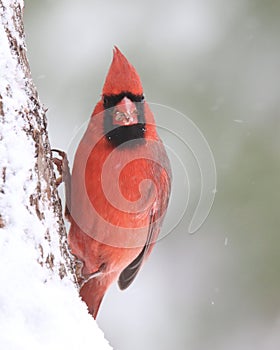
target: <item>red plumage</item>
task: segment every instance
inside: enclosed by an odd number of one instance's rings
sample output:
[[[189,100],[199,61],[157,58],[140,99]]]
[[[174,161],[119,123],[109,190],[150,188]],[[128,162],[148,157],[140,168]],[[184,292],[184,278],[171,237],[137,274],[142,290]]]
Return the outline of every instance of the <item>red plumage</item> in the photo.
[[[130,92],[136,95],[140,95],[143,94],[143,90],[141,82],[139,77],[135,69],[128,61],[125,57],[116,46],[114,52],[113,60],[107,75],[103,88],[102,95],[109,95],[114,94],[116,95],[126,91]]]
[[[148,256],[157,238],[167,208],[170,192],[171,171],[169,161],[164,147],[157,133],[153,114],[144,99],[142,85],[135,69],[117,48],[115,48],[113,60],[103,87],[102,97],[95,107],[87,129],[80,143],[76,153],[72,172],[70,201],[67,205],[70,212],[71,225],[68,239],[72,253],[83,263],[82,272],[83,281],[79,293],[87,305],[90,313],[96,318],[99,307],[105,292],[112,282],[118,278],[121,290],[127,288],[134,279],[143,262]]]

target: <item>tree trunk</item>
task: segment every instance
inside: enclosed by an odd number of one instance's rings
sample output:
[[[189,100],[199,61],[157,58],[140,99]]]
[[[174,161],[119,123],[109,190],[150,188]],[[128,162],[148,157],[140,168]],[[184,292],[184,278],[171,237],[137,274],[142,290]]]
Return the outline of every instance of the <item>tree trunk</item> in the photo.
[[[75,281],[73,266],[73,261],[70,256],[67,245],[66,234],[62,213],[61,204],[55,185],[55,177],[51,155],[51,150],[47,132],[46,111],[39,101],[38,94],[31,77],[30,69],[27,59],[23,24],[22,19],[22,1],[0,1],[1,13],[1,50],[0,54],[1,60],[0,108],[1,128],[0,136],[1,142],[1,186],[0,190],[5,204],[0,213],[0,224],[2,228],[19,219],[16,208],[8,204],[13,197],[9,198],[14,192],[17,196],[21,194],[25,197],[23,204],[27,213],[32,216],[32,220],[37,220],[43,223],[44,230],[39,237],[37,232],[32,232],[32,228],[22,233],[32,237],[34,233],[39,254],[38,260],[44,265],[62,278],[68,275]],[[23,176],[18,177],[19,170]],[[26,187],[27,182],[31,185]],[[60,250],[55,249],[58,245]],[[16,144],[20,142],[20,147]]]
[[[27,60],[24,30],[22,17],[24,4],[23,0],[0,0],[0,274],[1,278],[0,299],[0,340],[1,348],[34,349],[66,348],[71,349],[78,348],[82,344],[87,348],[106,349],[110,348],[92,318],[87,313],[86,307],[78,297],[77,286],[73,258],[69,252],[60,199],[57,192],[50,145],[47,132],[46,111],[39,101],[38,94],[31,77],[30,68]],[[47,337],[50,332],[53,337]]]

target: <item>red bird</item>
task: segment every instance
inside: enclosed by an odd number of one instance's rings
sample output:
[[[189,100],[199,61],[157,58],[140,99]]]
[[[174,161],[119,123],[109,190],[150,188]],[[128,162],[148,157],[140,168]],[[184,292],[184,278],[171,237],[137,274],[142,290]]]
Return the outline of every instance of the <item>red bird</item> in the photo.
[[[96,318],[100,304],[106,291],[113,281],[118,279],[119,288],[124,289],[131,284],[146,258],[148,257],[158,236],[169,201],[171,176],[170,165],[164,146],[157,133],[153,115],[144,98],[140,79],[135,69],[116,47],[113,58],[103,89],[101,99],[97,104],[92,114],[89,124],[76,152],[68,195],[69,199],[67,205],[71,225],[68,239],[71,251],[82,263],[81,273],[80,294],[87,305],[90,313]]]

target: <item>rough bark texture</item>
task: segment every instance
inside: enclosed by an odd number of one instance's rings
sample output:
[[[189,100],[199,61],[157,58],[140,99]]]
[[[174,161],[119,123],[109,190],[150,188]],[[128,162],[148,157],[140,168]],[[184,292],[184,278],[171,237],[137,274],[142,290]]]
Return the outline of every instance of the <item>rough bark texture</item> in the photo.
[[[44,223],[45,233],[41,242],[36,239],[36,244],[39,251],[39,263],[59,274],[61,278],[68,275],[76,282],[73,259],[68,250],[65,225],[63,220],[61,204],[56,188],[55,177],[51,155],[51,150],[47,132],[46,109],[41,105],[36,88],[32,80],[26,53],[25,39],[23,21],[23,1],[0,0],[0,25],[1,29],[0,46],[0,67],[9,68],[9,74],[3,68],[0,72],[1,83],[0,92],[0,140],[5,145],[5,138],[9,137],[5,131],[5,127],[9,126],[18,135],[23,131],[26,135],[26,141],[34,146],[34,166],[29,172],[30,180],[36,181],[37,185],[35,190],[31,194],[26,191],[27,196],[29,196],[27,206],[31,212],[35,212],[40,221]],[[0,164],[0,187],[1,199],[6,195],[7,179],[6,175],[9,166],[9,162]],[[8,211],[0,213],[0,229],[9,224],[10,216]],[[56,224],[56,230],[50,229],[46,216],[46,212],[51,214]],[[7,37],[9,49],[5,51],[4,42]],[[54,242],[59,242],[60,249],[53,249]],[[18,92],[18,86],[22,91]],[[18,85],[13,85],[13,81]]]

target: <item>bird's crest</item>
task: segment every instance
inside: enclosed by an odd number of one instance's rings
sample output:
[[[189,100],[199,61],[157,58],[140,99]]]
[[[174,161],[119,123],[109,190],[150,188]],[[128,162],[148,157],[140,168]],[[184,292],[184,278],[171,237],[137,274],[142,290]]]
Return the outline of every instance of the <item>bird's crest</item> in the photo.
[[[128,92],[134,95],[143,95],[143,90],[139,75],[138,74],[135,69],[117,47],[115,45],[114,50],[113,60],[109,69],[104,85],[102,94],[106,96],[114,95],[118,95],[125,92]]]

